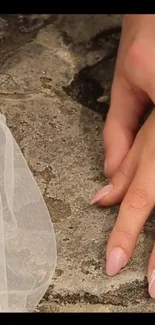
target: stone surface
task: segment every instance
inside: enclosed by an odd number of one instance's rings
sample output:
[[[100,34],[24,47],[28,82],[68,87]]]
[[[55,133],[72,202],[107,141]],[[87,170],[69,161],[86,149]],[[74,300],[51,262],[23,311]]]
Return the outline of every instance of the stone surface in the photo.
[[[84,67],[92,88],[92,82],[96,81],[94,93],[98,94],[98,84],[103,88],[104,101],[108,101],[119,39],[122,19],[121,15],[45,15],[41,17],[37,15],[28,17],[7,15],[1,16],[0,25],[0,51],[1,55],[0,66],[0,111],[7,116],[7,122],[22,150],[43,194],[50,212],[55,229],[58,249],[58,263],[52,283],[36,310],[44,312],[124,312],[153,312],[155,307],[147,292],[146,269],[153,242],[155,221],[153,213],[141,234],[133,258],[121,274],[113,278],[108,278],[105,273],[105,252],[107,239],[113,226],[119,207],[104,209],[91,208],[88,201],[101,184],[107,183],[103,173],[102,128],[106,114],[98,113],[97,99],[89,99],[90,93],[85,91],[86,83],[78,87],[74,79]],[[99,109],[108,109],[103,102]],[[82,99],[86,104],[81,106]],[[85,96],[84,100],[79,96]]]

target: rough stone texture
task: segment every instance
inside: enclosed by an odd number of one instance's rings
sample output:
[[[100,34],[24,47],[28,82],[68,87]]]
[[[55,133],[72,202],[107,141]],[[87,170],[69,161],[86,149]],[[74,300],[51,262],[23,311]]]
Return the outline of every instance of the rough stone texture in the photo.
[[[43,15],[46,17],[10,17],[3,16],[0,21],[0,52],[3,57],[0,62],[0,110],[7,116],[7,122],[23,152],[43,194],[50,212],[55,227],[58,251],[58,260],[56,272],[50,287],[36,310],[44,312],[127,312],[154,312],[154,303],[149,297],[147,291],[146,268],[153,241],[155,221],[153,215],[142,231],[134,256],[130,262],[120,275],[109,279],[105,273],[105,253],[107,238],[113,226],[118,211],[117,207],[102,209],[93,208],[88,205],[91,197],[101,184],[106,182],[103,173],[102,130],[103,124],[102,116],[86,106],[82,105],[66,94],[64,87],[70,84],[77,72],[87,65],[91,65],[91,74],[105,89],[104,95],[108,96],[114,67],[121,23],[121,15]],[[113,36],[106,36],[107,29]]]

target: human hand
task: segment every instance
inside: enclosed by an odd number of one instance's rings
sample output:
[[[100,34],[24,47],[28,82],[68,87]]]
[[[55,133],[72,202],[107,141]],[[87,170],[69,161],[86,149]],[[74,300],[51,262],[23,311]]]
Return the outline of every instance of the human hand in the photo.
[[[94,201],[100,205],[105,206],[109,206],[118,203],[122,201],[117,219],[117,220],[108,241],[106,257],[107,257],[106,271],[109,276],[113,276],[119,272],[127,263],[132,255],[138,238],[142,228],[146,221],[155,204],[155,110],[153,110],[151,114],[136,136],[134,143],[122,163],[112,177],[109,184],[103,188],[98,192]],[[149,292],[152,297],[155,298],[155,244],[150,259],[147,273],[149,284]]]
[[[140,126],[141,118],[146,110],[150,107],[151,102],[155,102],[155,36],[155,15],[125,15],[123,22],[122,32],[116,65],[111,94],[111,103],[104,129],[104,143],[106,156],[105,163],[105,173],[109,178],[116,170],[132,145]]]
[[[141,118],[152,102],[155,102],[155,66],[154,62],[155,52],[155,15],[126,15],[124,21],[123,29],[112,88],[110,108],[104,130],[104,139],[106,155],[106,162],[105,171],[110,180],[110,184],[98,192],[91,203],[96,203],[103,206],[107,206],[122,202],[117,220],[108,242],[106,271],[109,276],[117,274],[127,263],[131,257],[141,230],[155,204],[155,189],[154,191],[155,173],[155,109],[151,114],[139,131]],[[155,299],[155,248],[154,246],[150,259],[148,269],[149,293]]]

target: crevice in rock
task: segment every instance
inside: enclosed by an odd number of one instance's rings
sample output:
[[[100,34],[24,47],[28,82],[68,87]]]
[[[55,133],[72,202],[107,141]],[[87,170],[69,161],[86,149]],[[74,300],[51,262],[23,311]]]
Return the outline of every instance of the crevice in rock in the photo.
[[[146,278],[142,281],[136,280],[131,283],[124,284],[120,285],[119,289],[115,290],[111,290],[108,292],[99,296],[95,295],[93,295],[87,292],[73,293],[67,293],[63,295],[58,293],[53,293],[50,287],[48,291],[44,296],[44,300],[58,304],[75,304],[79,303],[94,304],[100,304],[107,305],[109,304],[115,306],[120,306],[127,307],[130,303],[130,305],[134,305],[138,304],[144,299],[146,300],[145,301],[150,299],[148,292],[148,287],[147,280]]]

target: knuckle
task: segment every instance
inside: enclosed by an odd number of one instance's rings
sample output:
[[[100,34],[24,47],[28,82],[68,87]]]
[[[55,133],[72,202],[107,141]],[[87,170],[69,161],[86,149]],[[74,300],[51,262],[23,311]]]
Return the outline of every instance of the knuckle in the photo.
[[[143,89],[145,84],[146,84],[145,79],[146,81],[146,74],[148,63],[147,65],[148,60],[145,58],[147,58],[146,51],[147,46],[146,45],[145,40],[135,40],[131,46],[124,60],[124,69],[128,78],[131,80],[134,85],[139,87]]]
[[[125,208],[126,206],[126,209],[136,210],[140,210],[148,206],[149,202],[149,196],[147,190],[143,188],[136,188],[136,189],[132,191],[132,193],[127,195],[126,201],[124,205]]]
[[[119,228],[117,225],[115,228],[115,234],[117,234],[118,238],[121,237],[123,237],[127,239],[128,240],[132,240],[133,236],[131,232],[131,231],[128,230],[124,228],[125,229]]]
[[[133,233],[128,229],[124,227],[123,229],[120,225],[120,228],[118,225],[114,227],[113,231],[113,235],[112,242],[114,242],[114,237],[116,242],[117,240],[117,246],[122,247],[125,251],[129,253],[129,252],[132,248],[134,245],[135,241],[135,237]]]
[[[135,40],[131,46],[126,57],[125,64],[126,69],[128,65],[134,65],[134,66],[138,64],[138,66],[144,63],[144,55],[143,55],[146,45],[144,41],[140,40]]]

